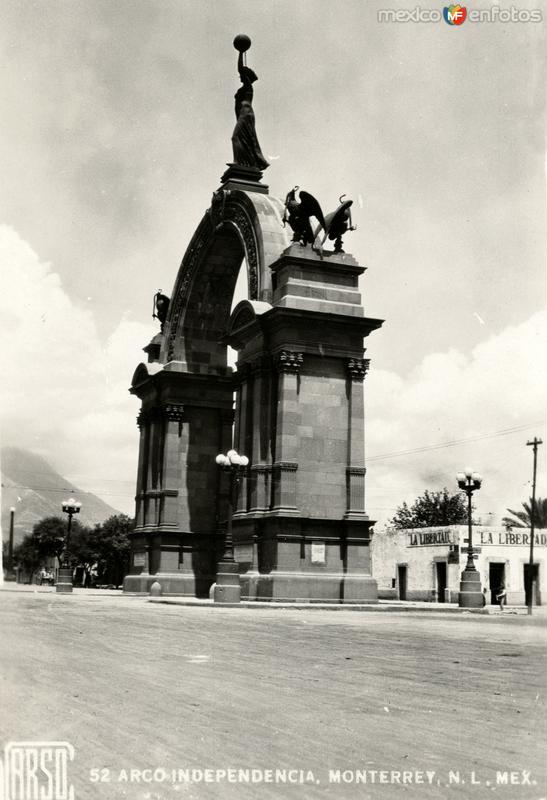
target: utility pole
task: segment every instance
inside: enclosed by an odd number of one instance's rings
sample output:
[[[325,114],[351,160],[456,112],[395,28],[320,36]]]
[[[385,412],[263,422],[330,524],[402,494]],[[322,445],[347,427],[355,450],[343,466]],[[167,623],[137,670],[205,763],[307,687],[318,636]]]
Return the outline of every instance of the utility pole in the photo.
[[[528,615],[532,615],[533,600],[535,580],[533,550],[534,552],[535,519],[536,511],[535,506],[536,484],[537,462],[537,454],[538,446],[543,443],[541,439],[535,438],[531,441],[527,441],[527,446],[533,446],[533,474],[532,493],[531,516],[530,543],[529,568],[529,587],[528,610]]]

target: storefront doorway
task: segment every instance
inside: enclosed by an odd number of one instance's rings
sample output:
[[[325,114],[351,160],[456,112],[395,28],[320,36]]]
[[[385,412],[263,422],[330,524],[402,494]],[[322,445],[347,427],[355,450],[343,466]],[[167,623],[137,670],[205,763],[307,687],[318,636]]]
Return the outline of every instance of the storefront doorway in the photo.
[[[444,603],[445,601],[445,591],[447,587],[447,565],[445,561],[441,562],[436,562],[436,580],[437,598],[437,602]]]
[[[407,565],[398,565],[397,569],[398,575],[398,580],[399,600],[407,600]]]
[[[494,605],[498,603],[496,597],[499,592],[501,586],[505,584],[505,562],[493,562],[489,564],[489,584],[491,592],[490,603]]]
[[[533,570],[534,590],[533,605],[541,605],[541,597],[539,589],[539,564],[533,564],[532,568]],[[530,564],[528,563],[523,565],[524,567],[524,578],[525,600],[525,604],[528,605],[530,601],[531,581],[530,579],[531,575]]]

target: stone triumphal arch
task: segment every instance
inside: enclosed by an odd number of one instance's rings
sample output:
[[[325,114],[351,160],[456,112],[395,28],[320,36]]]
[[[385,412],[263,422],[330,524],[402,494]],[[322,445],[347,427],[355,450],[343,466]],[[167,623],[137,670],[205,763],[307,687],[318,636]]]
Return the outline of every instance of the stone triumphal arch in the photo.
[[[324,216],[312,195],[290,193],[285,203],[270,196],[257,165],[248,164],[257,135],[249,136],[249,111],[239,117],[234,132],[234,158],[186,250],[170,299],[162,296],[161,330],[144,349],[148,360],[136,367],[130,391],[141,400],[135,531],[132,540],[131,569],[124,586],[126,591],[146,593],[155,582],[162,593],[207,597],[218,569],[229,504],[228,483],[214,458],[232,447],[249,458],[233,515],[234,552],[241,581],[241,597],[253,600],[289,600],[345,602],[374,601],[378,595],[370,566],[371,522],[365,508],[364,422],[364,379],[370,363],[364,357],[363,339],[383,322],[365,316],[357,281],[365,269],[343,250],[335,228],[347,211],[347,202],[338,214]],[[231,311],[237,277],[242,263],[246,262],[249,296]],[[336,245],[330,252],[317,245],[309,222],[313,214]],[[236,103],[250,97],[245,65],[240,68],[243,95],[236,95]],[[235,370],[227,365],[228,344],[238,352]],[[247,36],[233,42],[242,53]],[[288,227],[282,219],[289,209]]]

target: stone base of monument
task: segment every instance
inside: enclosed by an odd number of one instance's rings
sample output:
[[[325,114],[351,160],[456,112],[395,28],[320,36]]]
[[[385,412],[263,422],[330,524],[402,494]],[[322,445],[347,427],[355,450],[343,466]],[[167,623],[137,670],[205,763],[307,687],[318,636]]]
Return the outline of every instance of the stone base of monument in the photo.
[[[56,592],[61,593],[73,593],[72,570],[71,568],[60,567],[58,571],[58,576],[56,586]]]
[[[377,583],[370,573],[370,539],[369,524],[362,521],[322,520],[270,516],[254,519],[234,518],[234,533],[235,555],[240,567],[241,595],[243,600],[265,602],[332,603],[378,603]]]
[[[458,607],[467,608],[481,608],[484,604],[484,598],[481,590],[480,573],[475,569],[471,570],[465,569],[462,573],[461,577]]]
[[[377,581],[369,575],[359,575],[345,576],[337,574],[315,574],[291,572],[275,572],[269,575],[251,574],[241,576],[241,599],[246,601],[345,604],[378,603]]]
[[[213,574],[206,576],[197,576],[190,572],[181,574],[159,572],[153,575],[146,573],[127,575],[124,580],[123,591],[128,594],[149,595],[153,584],[158,581],[161,585],[162,595],[194,597],[205,599],[209,597],[209,589],[215,578]]]

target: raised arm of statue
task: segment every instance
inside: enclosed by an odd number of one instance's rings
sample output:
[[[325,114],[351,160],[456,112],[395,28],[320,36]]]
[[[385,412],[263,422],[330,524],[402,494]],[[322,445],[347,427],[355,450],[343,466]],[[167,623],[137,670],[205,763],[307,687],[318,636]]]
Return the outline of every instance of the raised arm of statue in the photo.
[[[244,72],[243,72],[245,67],[244,54],[240,50],[238,58],[238,71],[242,82],[245,82],[244,76]]]

